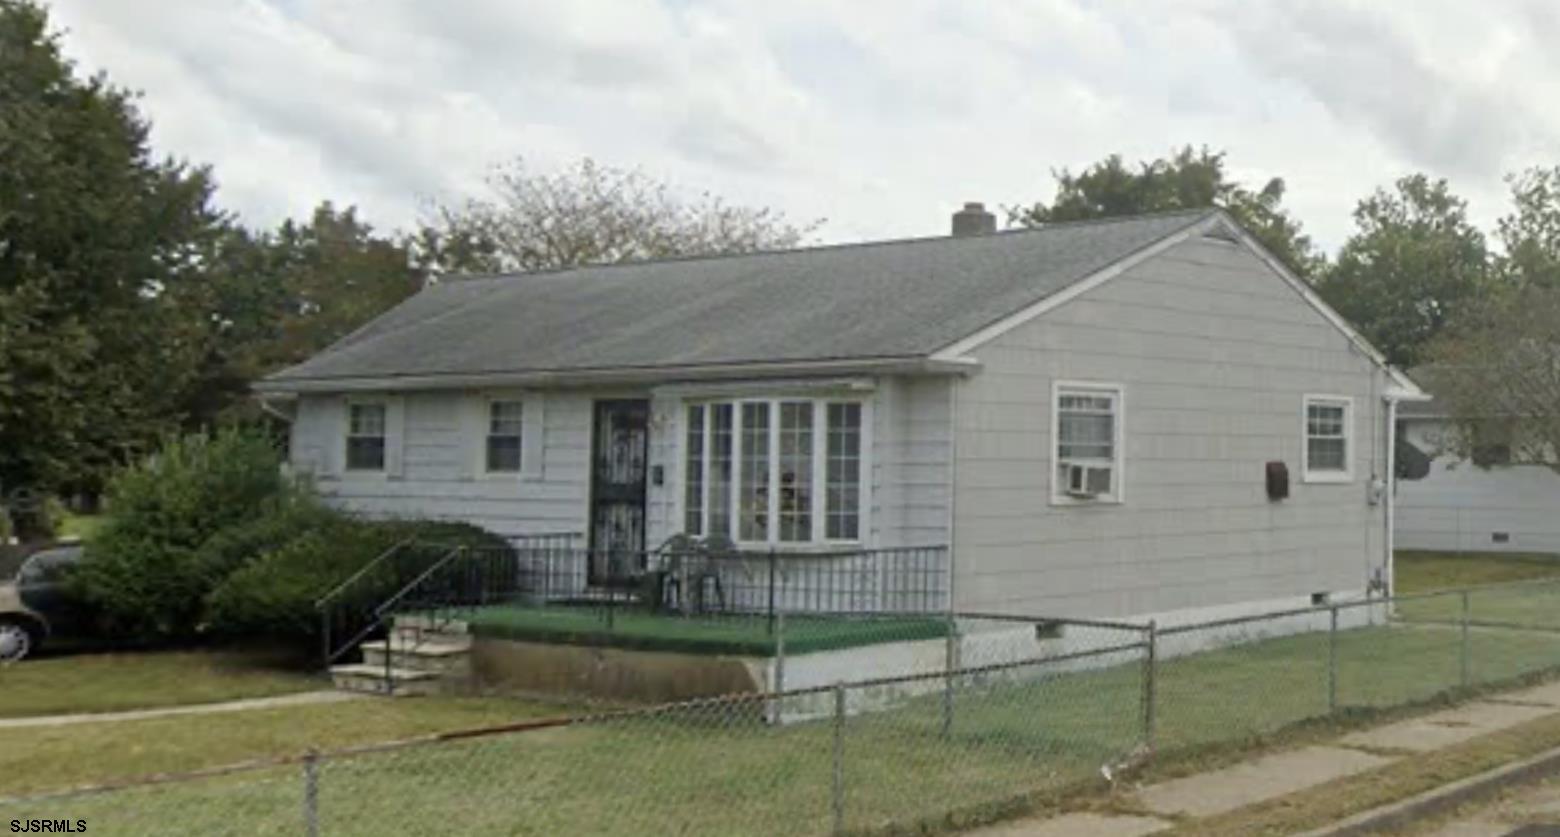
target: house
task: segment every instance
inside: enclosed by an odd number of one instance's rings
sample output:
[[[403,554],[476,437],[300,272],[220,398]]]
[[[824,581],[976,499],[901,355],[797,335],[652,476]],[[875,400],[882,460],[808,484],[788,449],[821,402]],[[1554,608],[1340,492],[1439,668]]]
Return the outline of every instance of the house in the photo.
[[[1457,443],[1462,430],[1443,400],[1436,398],[1402,406],[1398,415],[1399,453],[1397,492],[1396,538],[1399,548],[1438,551],[1560,553],[1560,475],[1547,465],[1523,460],[1520,452],[1497,439],[1473,447]],[[1432,367],[1414,370],[1415,381],[1423,381],[1433,396],[1436,390],[1436,370]]]
[[[257,389],[292,418],[291,460],[335,503],[370,514],[458,517],[504,533],[578,532],[594,555],[639,554],[680,533],[728,536],[741,546],[826,568],[844,551],[937,545],[953,607],[962,611],[1189,620],[1307,605],[1333,597],[1362,597],[1389,573],[1388,477],[1393,405],[1422,393],[1221,210],[1194,210],[1000,232],[979,203],[954,215],[954,235],[730,256],[674,259],[440,281],[311,359],[266,378]],[[587,587],[610,569],[593,556]]]

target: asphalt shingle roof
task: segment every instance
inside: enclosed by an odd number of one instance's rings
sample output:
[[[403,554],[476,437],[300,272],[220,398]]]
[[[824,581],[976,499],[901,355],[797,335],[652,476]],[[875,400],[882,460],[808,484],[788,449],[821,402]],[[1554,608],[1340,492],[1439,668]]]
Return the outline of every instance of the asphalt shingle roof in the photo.
[[[1066,224],[980,236],[927,238],[727,256],[639,262],[484,278],[448,279],[423,291],[311,359],[269,377],[270,385],[339,378],[573,371],[784,361],[798,362],[926,356],[1208,217],[1211,209]]]

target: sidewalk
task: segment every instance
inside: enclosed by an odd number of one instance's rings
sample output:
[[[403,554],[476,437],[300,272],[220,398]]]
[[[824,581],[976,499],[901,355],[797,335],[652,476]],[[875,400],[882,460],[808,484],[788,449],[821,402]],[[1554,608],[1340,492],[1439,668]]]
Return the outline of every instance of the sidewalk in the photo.
[[[96,713],[81,713],[13,718],[0,718],[0,730],[35,727],[61,726],[88,723],[131,721],[174,716],[207,714],[336,702],[357,699],[359,695],[333,690],[320,690],[273,697],[244,699],[213,703],[193,704],[151,709]]]
[[[1270,753],[1222,769],[1123,790],[1114,809],[1133,813],[1078,812],[999,823],[969,832],[970,837],[1140,837],[1176,829],[1182,833],[1197,833],[1199,821],[1267,803],[1341,779],[1410,760],[1542,718],[1560,716],[1560,682],[1499,694],[1413,719],[1349,733],[1330,742]],[[1355,811],[1338,811],[1339,818]]]

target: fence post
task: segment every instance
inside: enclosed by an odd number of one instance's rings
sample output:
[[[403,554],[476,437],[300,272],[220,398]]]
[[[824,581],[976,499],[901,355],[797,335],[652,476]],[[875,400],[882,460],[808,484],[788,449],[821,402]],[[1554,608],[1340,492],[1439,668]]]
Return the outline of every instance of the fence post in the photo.
[[[303,797],[305,834],[309,837],[318,837],[319,831],[318,804],[318,767],[319,755],[316,750],[311,749],[304,755],[303,769],[304,792]]]
[[[950,735],[954,712],[954,673],[960,666],[959,652],[960,645],[956,620],[950,608],[947,617],[945,644],[945,669],[941,732],[944,737]]]
[[[832,797],[833,834],[844,834],[845,817],[844,756],[844,741],[846,698],[845,686],[841,683],[837,683],[834,688]]]
[[[1328,711],[1329,715],[1335,714],[1337,710],[1338,680],[1337,675],[1337,644],[1339,609],[1337,605],[1331,605],[1330,610],[1330,621],[1327,652],[1328,656],[1327,689]]]
[[[777,616],[775,639],[775,664],[773,686],[773,692],[777,694],[772,703],[772,722],[778,726],[782,721],[785,685],[785,626],[784,613],[780,612]]]
[[[1144,663],[1143,706],[1144,745],[1151,752],[1154,748],[1156,719],[1157,629],[1156,621],[1150,620],[1146,627],[1146,650]]]
[[[386,696],[393,696],[395,689],[395,682],[392,675],[393,648],[396,640],[397,632],[393,616],[388,617],[388,624],[385,616],[379,616],[381,624],[385,626],[384,635],[383,667],[384,687]],[[423,615],[422,619],[431,619],[431,616]]]
[[[1471,650],[1470,641],[1470,592],[1466,589],[1461,592],[1461,612],[1460,641],[1461,645],[1460,662],[1460,678],[1461,686],[1466,689],[1470,686],[1470,654]]]
[[[776,599],[777,555],[775,547],[770,547],[768,554],[768,576],[767,603],[768,629],[772,636],[776,630]]]
[[[328,603],[325,607],[320,608],[321,618],[322,663],[326,668],[330,668],[332,652],[331,617]]]

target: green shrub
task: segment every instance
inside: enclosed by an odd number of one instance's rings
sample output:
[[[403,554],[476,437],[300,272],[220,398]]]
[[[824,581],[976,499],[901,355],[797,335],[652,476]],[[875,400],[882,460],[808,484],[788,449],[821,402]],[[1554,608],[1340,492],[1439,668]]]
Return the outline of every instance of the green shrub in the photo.
[[[469,524],[434,521],[364,521],[341,516],[328,524],[315,526],[232,573],[209,597],[209,613],[213,631],[230,636],[261,636],[309,643],[318,639],[321,618],[315,607],[317,600],[397,544],[412,539],[419,544],[408,553],[428,566],[452,546],[505,547],[505,539]],[[369,609],[398,592],[406,577],[388,570],[362,577],[351,589],[355,603]]]
[[[169,440],[154,456],[115,475],[109,486],[109,513],[97,535],[88,543],[86,557],[73,579],[80,592],[101,610],[111,629],[122,638],[149,640],[188,638],[199,632],[206,596],[224,580],[226,574],[201,550],[216,534],[255,518],[257,512],[275,507],[291,489],[280,468],[281,456],[264,432],[236,427]]]
[[[307,532],[342,525],[344,517],[342,513],[325,505],[311,492],[295,488],[270,501],[249,520],[221,529],[203,543],[196,553],[201,572],[207,577],[225,581],[231,574],[257,559],[282,547]]]

